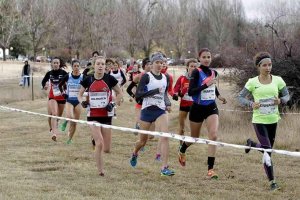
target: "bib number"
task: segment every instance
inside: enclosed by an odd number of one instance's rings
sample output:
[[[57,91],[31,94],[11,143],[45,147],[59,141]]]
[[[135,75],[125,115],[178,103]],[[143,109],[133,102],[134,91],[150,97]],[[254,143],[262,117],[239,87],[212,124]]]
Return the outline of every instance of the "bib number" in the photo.
[[[205,89],[201,91],[201,100],[215,100],[216,97],[215,92],[215,86],[213,83],[212,85]]]
[[[80,89],[78,86],[79,85],[69,85],[69,89],[68,87],[69,91],[69,96],[70,98],[74,98],[77,97]]]
[[[274,114],[276,111],[276,107],[274,103],[274,99],[272,98],[268,98],[270,99],[260,99],[259,101],[260,105],[259,112],[262,114],[268,115],[269,114]]]
[[[189,93],[185,93],[185,94],[182,98],[182,100],[189,101],[193,101],[192,97],[187,94]]]
[[[107,106],[108,102],[108,96],[107,92],[90,92],[89,95],[90,108],[105,108]]]
[[[58,85],[53,85],[53,95],[56,96],[60,96],[61,94],[60,90],[59,89]]]

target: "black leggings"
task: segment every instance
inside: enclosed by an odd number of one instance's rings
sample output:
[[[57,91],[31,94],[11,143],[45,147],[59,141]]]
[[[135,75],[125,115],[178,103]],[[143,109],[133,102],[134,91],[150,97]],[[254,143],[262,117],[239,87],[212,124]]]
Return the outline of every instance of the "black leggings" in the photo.
[[[255,146],[259,148],[270,149],[272,148],[275,140],[277,125],[277,123],[271,124],[259,124],[253,123],[254,128],[258,139],[260,143],[261,144],[256,144]],[[264,162],[264,165],[265,171],[268,177],[269,181],[274,180],[273,163],[272,166],[267,166]],[[270,157],[271,155],[271,153],[267,153],[269,154]]]

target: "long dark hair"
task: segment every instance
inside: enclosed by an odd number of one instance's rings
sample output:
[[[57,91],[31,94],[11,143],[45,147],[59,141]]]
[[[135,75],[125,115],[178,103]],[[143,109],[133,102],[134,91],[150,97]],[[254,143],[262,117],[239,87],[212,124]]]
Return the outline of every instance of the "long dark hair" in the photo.
[[[52,60],[52,61],[56,59],[60,61],[59,69],[60,67],[60,69],[64,69],[67,68],[66,64],[63,59],[62,59],[59,57],[54,57]]]
[[[207,48],[204,48],[200,49],[200,50],[198,54],[198,57],[201,57],[201,54],[204,52],[212,52]]]

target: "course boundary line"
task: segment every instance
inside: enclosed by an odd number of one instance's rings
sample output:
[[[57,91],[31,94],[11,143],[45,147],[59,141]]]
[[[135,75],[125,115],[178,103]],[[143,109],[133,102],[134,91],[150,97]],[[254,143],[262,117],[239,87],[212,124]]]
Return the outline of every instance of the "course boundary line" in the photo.
[[[101,124],[96,122],[92,122],[83,120],[77,120],[63,117],[59,117],[46,114],[38,113],[9,107],[0,105],[0,109],[23,113],[40,116],[47,117],[49,117],[57,119],[71,121],[77,123],[90,125],[97,126],[105,128],[109,128],[122,131],[125,132],[140,133],[145,134],[162,137],[167,137],[173,139],[189,142],[202,144],[213,145],[221,147],[230,147],[240,149],[248,149],[249,147],[243,145],[239,145],[227,143],[200,138],[195,138],[188,136],[182,136],[177,134],[171,133],[159,132],[153,131],[139,130],[131,128],[121,127],[110,125]],[[296,157],[300,157],[300,152],[295,152],[283,150],[257,148],[251,147],[251,149],[254,149],[259,151],[270,152],[285,155]]]

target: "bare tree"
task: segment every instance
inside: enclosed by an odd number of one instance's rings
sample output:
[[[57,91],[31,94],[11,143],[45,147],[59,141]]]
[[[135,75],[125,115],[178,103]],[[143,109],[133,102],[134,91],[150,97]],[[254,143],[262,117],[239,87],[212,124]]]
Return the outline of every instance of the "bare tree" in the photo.
[[[54,31],[56,14],[55,9],[56,1],[38,0],[22,0],[22,4],[23,22],[28,25],[27,29],[29,34],[32,48],[33,52],[34,59],[36,59],[37,52],[41,51],[43,49],[42,44],[46,44],[49,38],[51,32]]]
[[[0,48],[2,49],[3,53],[3,59],[5,62],[6,58],[5,50],[9,48],[10,47],[10,43],[13,38],[17,33],[17,23],[19,19],[19,14],[16,8],[16,2],[12,0],[4,0],[0,1]]]

